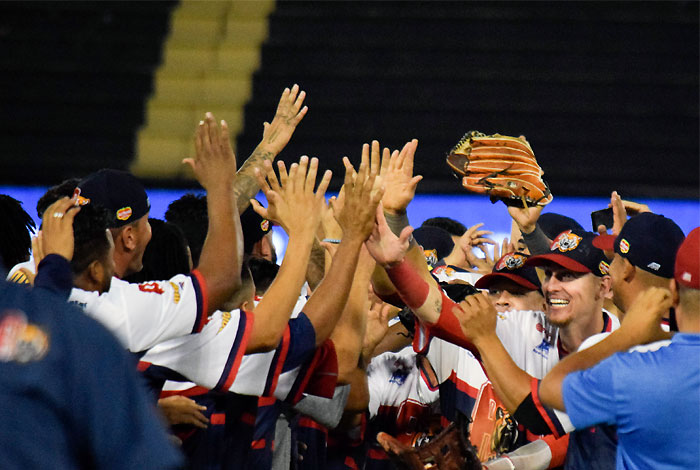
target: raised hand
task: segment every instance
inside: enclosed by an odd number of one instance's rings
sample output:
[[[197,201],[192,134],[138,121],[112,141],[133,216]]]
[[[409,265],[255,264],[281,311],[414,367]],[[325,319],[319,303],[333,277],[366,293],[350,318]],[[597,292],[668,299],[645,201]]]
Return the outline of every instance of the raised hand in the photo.
[[[331,170],[326,171],[316,191],[314,190],[318,168],[318,159],[302,156],[298,164],[292,164],[288,174],[284,162],[278,162],[279,180],[275,174],[270,162],[266,161],[264,165],[266,172],[264,177],[260,171],[256,169],[256,177],[268,201],[268,207],[264,208],[256,200],[251,200],[254,210],[263,217],[280,225],[290,235],[301,232],[314,234],[319,225],[325,203],[324,196],[332,175]]]
[[[188,164],[192,169],[199,183],[208,191],[220,185],[231,185],[235,179],[237,166],[235,156],[231,146],[228,126],[224,120],[218,126],[212,113],[207,112],[204,121],[200,121],[195,134],[195,158],[185,158],[182,162]]]
[[[295,84],[291,89],[285,88],[279,102],[273,120],[269,123],[265,121],[263,136],[260,146],[275,155],[279,154],[289,142],[297,126],[306,114],[308,110],[307,106],[302,107],[306,94],[304,91],[300,91],[299,85]]]
[[[388,156],[388,149],[384,149],[384,156],[381,169],[384,187],[386,191],[382,200],[384,210],[391,214],[405,214],[406,208],[414,196],[417,184],[422,180],[422,176],[413,176],[414,158],[418,143],[418,139],[414,139],[405,144],[401,152],[395,152]],[[386,162],[388,157],[388,165]]]
[[[376,210],[376,217],[374,226],[371,234],[365,244],[369,253],[381,267],[388,268],[399,263],[404,259],[408,250],[410,238],[414,227],[408,226],[404,228],[398,237],[392,232],[387,223],[384,214],[382,206],[380,204]]]
[[[334,204],[334,210],[337,215],[337,220],[343,231],[343,238],[352,237],[364,242],[369,236],[374,226],[374,213],[385,191],[382,185],[382,179],[378,177],[379,165],[374,159],[370,160],[370,145],[364,144],[362,154],[362,161],[357,173],[346,156],[342,159],[346,170],[343,188],[344,198],[342,210],[338,210]]]
[[[42,258],[50,254],[57,254],[65,258],[70,261],[73,255],[74,247],[73,221],[76,214],[80,211],[80,207],[77,203],[77,199],[64,197],[58,200],[48,207],[44,214],[42,222],[42,228],[39,235],[33,244],[35,251],[34,258],[37,267]]]
[[[531,233],[536,229],[536,225],[543,208],[544,206],[536,205],[534,206],[523,207],[517,206],[508,206],[508,212],[520,230],[522,234],[527,234]]]

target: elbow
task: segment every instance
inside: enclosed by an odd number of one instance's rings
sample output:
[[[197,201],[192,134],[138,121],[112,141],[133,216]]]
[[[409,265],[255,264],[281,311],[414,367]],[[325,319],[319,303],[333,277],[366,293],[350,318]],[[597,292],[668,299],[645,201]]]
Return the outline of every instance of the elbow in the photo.
[[[261,353],[272,351],[278,347],[282,338],[282,334],[277,335],[271,334],[265,334],[257,336],[255,334],[251,337],[246,347],[246,354]]]

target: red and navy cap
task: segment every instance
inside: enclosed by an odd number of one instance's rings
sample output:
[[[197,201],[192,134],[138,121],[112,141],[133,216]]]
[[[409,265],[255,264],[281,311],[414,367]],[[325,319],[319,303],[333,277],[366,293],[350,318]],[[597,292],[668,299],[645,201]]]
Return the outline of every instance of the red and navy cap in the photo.
[[[512,252],[504,255],[497,261],[493,268],[491,273],[483,276],[475,283],[475,287],[482,289],[487,289],[495,282],[502,279],[507,279],[521,286],[531,290],[541,290],[541,285],[538,277],[535,268],[525,264],[529,255],[518,252]]]
[[[271,224],[269,220],[265,219],[255,212],[251,204],[240,216],[242,230],[244,242],[244,254],[250,254],[255,244],[263,238],[271,229]]]
[[[675,262],[674,279],[683,286],[693,289],[700,289],[700,226],[692,230],[681,244],[676,255]]]
[[[92,203],[107,209],[112,219],[109,226],[113,228],[118,228],[133,222],[148,214],[150,207],[150,202],[143,186],[137,178],[128,172],[110,169],[102,169],[88,176],[79,183],[75,191],[79,199],[80,204]]]
[[[647,212],[636,215],[629,219],[624,225],[618,235],[601,235],[595,238],[593,242],[595,246],[606,251],[613,251],[628,260],[633,265],[641,269],[664,278],[671,279],[674,273],[674,264],[676,253],[685,236],[679,226],[670,219],[660,215]]]
[[[550,253],[533,256],[525,262],[529,266],[542,266],[554,264],[574,272],[591,273],[599,277],[609,274],[609,266],[603,251],[592,244],[596,234],[589,232],[568,230],[559,234],[551,244]]]

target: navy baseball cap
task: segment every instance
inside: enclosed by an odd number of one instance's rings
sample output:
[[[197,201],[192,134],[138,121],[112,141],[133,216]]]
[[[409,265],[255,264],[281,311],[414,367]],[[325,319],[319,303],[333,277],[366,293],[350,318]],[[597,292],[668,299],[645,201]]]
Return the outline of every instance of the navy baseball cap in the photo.
[[[450,233],[443,229],[431,226],[423,226],[413,230],[413,236],[417,242],[423,247],[425,257],[432,270],[439,261],[450,254],[454,247],[454,242]]]
[[[137,178],[128,172],[110,169],[102,169],[92,174],[80,181],[75,191],[78,196],[80,205],[91,202],[107,209],[112,219],[110,223],[110,228],[118,228],[133,222],[148,214],[150,207],[150,202],[143,186]]]
[[[519,252],[512,252],[504,255],[500,258],[494,266],[491,273],[483,276],[475,283],[475,287],[482,289],[487,289],[495,282],[501,279],[507,279],[521,286],[531,290],[541,290],[541,284],[534,267],[525,264],[529,256]]]
[[[265,236],[271,229],[271,224],[269,220],[265,219],[255,212],[251,204],[240,216],[242,230],[244,242],[244,253],[249,254],[252,252],[253,246]]]
[[[609,274],[609,266],[603,251],[593,245],[593,239],[597,236],[593,232],[566,230],[558,235],[551,244],[550,253],[534,256],[525,261],[527,266],[542,266],[554,264],[574,272],[591,273],[599,277]]]
[[[671,279],[674,274],[674,264],[677,251],[685,237],[679,226],[670,219],[661,215],[645,212],[632,217],[625,223],[617,236],[608,234],[600,235],[594,239],[593,243],[596,247],[606,251],[613,251],[629,261],[633,265],[641,269],[664,278]]]
[[[572,230],[578,233],[579,232],[584,231],[584,228],[574,219],[564,215],[556,213],[545,213],[540,215],[537,221],[537,224],[549,239],[553,239],[562,232],[568,230]]]

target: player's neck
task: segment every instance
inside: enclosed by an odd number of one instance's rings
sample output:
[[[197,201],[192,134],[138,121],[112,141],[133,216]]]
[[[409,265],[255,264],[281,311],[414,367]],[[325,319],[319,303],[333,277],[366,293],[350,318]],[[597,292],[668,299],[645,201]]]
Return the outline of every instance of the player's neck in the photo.
[[[577,319],[565,326],[560,328],[559,337],[563,349],[569,353],[577,351],[583,341],[589,337],[602,332],[605,324],[602,308],[598,308],[594,313],[587,315],[582,315]]]

